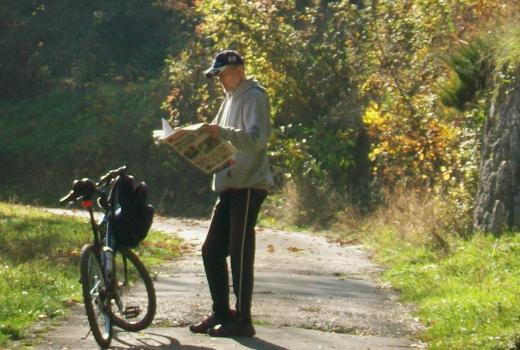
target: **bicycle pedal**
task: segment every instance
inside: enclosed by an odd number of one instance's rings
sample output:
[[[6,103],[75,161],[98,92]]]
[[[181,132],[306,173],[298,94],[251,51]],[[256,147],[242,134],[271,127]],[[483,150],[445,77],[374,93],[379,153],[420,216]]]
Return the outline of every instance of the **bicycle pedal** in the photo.
[[[123,313],[125,317],[129,319],[134,318],[135,318],[140,314],[141,310],[139,306],[127,306],[124,311]]]

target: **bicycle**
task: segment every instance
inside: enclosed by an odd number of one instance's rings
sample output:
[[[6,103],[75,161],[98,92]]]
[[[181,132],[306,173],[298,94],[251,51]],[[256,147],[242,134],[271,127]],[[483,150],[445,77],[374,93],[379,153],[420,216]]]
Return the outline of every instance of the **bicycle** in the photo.
[[[74,181],[72,190],[64,197],[60,199],[61,203],[74,203],[80,201],[83,208],[88,211],[93,235],[93,242],[83,246],[80,255],[80,280],[82,287],[84,305],[90,328],[96,341],[100,346],[105,348],[110,345],[112,338],[114,325],[125,330],[136,332],[144,329],[150,325],[155,315],[156,309],[156,296],[152,279],[146,268],[135,253],[128,247],[114,239],[114,219],[121,208],[118,204],[118,198],[119,194],[116,188],[119,181],[128,177],[126,166],[107,172],[97,183],[87,178]],[[104,211],[102,218],[97,222],[94,215],[94,200],[97,196],[97,205]]]

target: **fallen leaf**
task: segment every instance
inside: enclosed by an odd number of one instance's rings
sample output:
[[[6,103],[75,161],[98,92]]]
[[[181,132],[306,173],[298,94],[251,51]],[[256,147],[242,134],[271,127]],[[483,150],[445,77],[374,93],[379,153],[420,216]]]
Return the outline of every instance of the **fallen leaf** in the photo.
[[[288,247],[290,248],[286,248],[291,252],[299,252],[305,250],[300,248],[294,247]]]

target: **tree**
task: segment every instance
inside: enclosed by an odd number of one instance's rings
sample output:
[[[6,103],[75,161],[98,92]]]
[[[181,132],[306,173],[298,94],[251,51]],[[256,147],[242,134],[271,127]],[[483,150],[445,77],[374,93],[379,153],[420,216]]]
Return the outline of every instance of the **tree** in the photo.
[[[359,190],[364,188],[368,177],[367,144],[361,120],[361,103],[356,87],[351,81],[353,74],[351,48],[345,44],[348,37],[359,31],[357,27],[358,9],[347,1],[254,1],[250,2],[205,0],[196,2],[197,11],[200,21],[190,47],[183,53],[170,61],[170,80],[173,91],[164,103],[172,118],[179,123],[196,120],[209,120],[214,114],[218,104],[215,89],[208,89],[209,82],[203,79],[201,72],[209,65],[212,55],[223,49],[236,49],[244,55],[248,72],[257,77],[266,86],[271,99],[273,122],[276,130],[272,142],[272,157],[279,183],[289,180],[297,182],[303,191],[318,189],[324,193],[333,190],[349,198],[358,193],[358,199],[367,193]],[[311,193],[309,198],[315,201],[316,190]]]
[[[109,2],[97,0],[88,1],[72,0],[51,1],[47,0],[22,0],[11,2],[1,2],[0,7],[0,29],[2,36],[0,43],[0,98],[7,98],[33,96],[50,89],[65,85],[69,88],[81,87],[90,82],[106,77],[121,77],[133,80],[157,73],[163,66],[167,52],[177,52],[187,39],[187,33],[193,31],[193,23],[186,20],[186,13],[189,8],[185,1],[158,0],[132,1],[115,0]]]

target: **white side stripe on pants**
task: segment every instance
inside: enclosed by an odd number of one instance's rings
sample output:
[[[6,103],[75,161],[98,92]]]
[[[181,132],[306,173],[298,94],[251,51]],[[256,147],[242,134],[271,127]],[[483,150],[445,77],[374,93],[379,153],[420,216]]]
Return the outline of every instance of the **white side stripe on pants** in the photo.
[[[242,241],[241,251],[240,266],[239,286],[238,301],[238,310],[237,310],[240,315],[242,314],[242,285],[243,267],[243,263],[245,243],[247,227],[248,215],[249,208],[250,202],[251,188],[248,188],[246,204],[246,208],[244,222]]]

